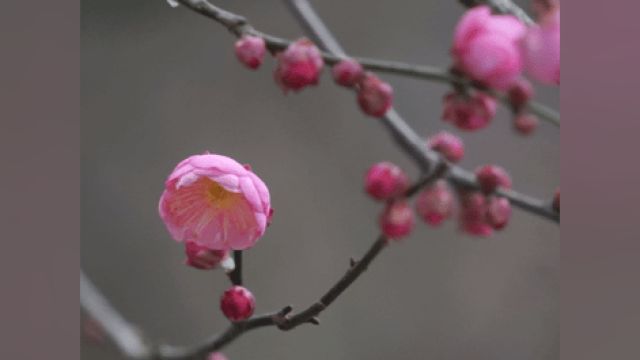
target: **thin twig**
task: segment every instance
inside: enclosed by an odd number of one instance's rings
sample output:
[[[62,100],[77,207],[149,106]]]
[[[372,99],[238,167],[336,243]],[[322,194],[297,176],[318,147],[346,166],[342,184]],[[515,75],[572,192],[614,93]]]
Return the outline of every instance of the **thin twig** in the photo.
[[[284,331],[291,330],[303,324],[319,324],[318,315],[327,308],[349,287],[364,273],[373,261],[387,245],[389,240],[381,234],[373,243],[360,260],[351,259],[349,267],[345,273],[319,300],[300,312],[290,315],[293,309],[290,305],[277,312],[253,317],[247,320],[233,323],[222,333],[214,335],[195,345],[182,347],[163,344],[153,346],[146,342],[142,334],[131,324],[126,321],[91,282],[81,269],[81,306],[105,331],[123,353],[131,359],[144,360],[204,360],[209,353],[217,351],[230,343],[243,334],[251,330],[264,327],[274,326]],[[421,178],[405,193],[404,197],[409,198],[416,194],[422,187],[426,186],[446,174],[447,164],[438,167],[434,172]]]
[[[243,265],[242,262],[242,250],[234,250],[233,253],[234,264],[235,266],[233,270],[227,274],[228,277],[232,284],[240,286],[243,285],[242,270]]]
[[[444,161],[439,154],[426,147],[422,139],[402,118],[394,109],[390,109],[382,119],[385,125],[401,148],[413,158],[422,170],[427,173]],[[320,46],[331,53],[346,53],[319,18],[307,0],[287,0],[289,4],[299,19],[305,23],[305,27],[312,30],[312,35]],[[500,189],[496,193],[509,199],[513,205],[532,213],[559,223],[559,213],[553,211],[550,203],[530,197],[512,190]],[[447,177],[450,182],[457,186],[472,189],[479,189],[474,174],[458,166],[451,165]]]
[[[515,16],[519,19],[524,23],[530,26],[530,25],[535,24],[533,20],[525,11],[509,0],[460,0],[458,1],[467,7],[470,7],[478,5],[485,4],[489,6],[495,11],[502,14],[509,14]]]
[[[395,61],[381,60],[362,57],[351,57],[369,70],[450,84],[463,87],[472,87],[477,90],[487,92],[498,99],[506,106],[510,106],[508,98],[502,94],[490,91],[480,85],[465,78],[452,74],[447,70],[432,66],[411,64]],[[236,36],[252,35],[264,38],[268,48],[272,51],[281,51],[289,45],[292,41],[258,31],[247,21],[245,17],[220,8],[204,0],[177,0],[186,7],[220,23]],[[559,126],[560,118],[558,113],[542,104],[534,102],[530,102],[528,110],[542,119],[554,125]],[[325,62],[329,65],[333,65],[346,57],[345,53],[322,52],[321,54]]]

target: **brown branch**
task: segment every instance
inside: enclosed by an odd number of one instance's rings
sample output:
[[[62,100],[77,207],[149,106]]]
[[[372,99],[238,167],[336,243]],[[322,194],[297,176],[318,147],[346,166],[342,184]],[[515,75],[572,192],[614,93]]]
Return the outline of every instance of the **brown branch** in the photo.
[[[401,148],[413,158],[423,171],[427,172],[444,161],[439,154],[427,148],[422,139],[401,117],[395,110],[391,108],[383,118],[383,122]],[[345,53],[315,12],[307,0],[288,0],[288,3],[301,21],[305,23],[305,27],[312,30],[313,37],[320,46],[331,53]],[[513,205],[531,213],[538,215],[559,223],[559,214],[552,209],[550,202],[539,200],[512,190],[500,189],[496,193],[509,199]],[[451,165],[447,178],[451,183],[459,187],[474,189],[479,189],[474,174],[458,166]]]
[[[227,274],[230,281],[233,285],[243,285],[242,272],[242,266],[243,268],[242,259],[242,250],[234,250],[233,253],[234,264],[235,266],[233,270]]]
[[[293,309],[290,305],[277,312],[253,317],[247,320],[233,323],[222,333],[214,335],[198,344],[191,346],[179,347],[164,344],[153,346],[144,339],[142,333],[124,319],[122,315],[114,308],[81,270],[81,306],[84,311],[101,325],[107,334],[124,354],[131,359],[148,360],[204,360],[209,353],[218,351],[248,331],[259,328],[274,326],[284,331],[291,330],[305,323],[319,324],[318,315],[326,309],[367,270],[369,266],[387,245],[389,240],[384,236],[380,234],[360,260],[351,259],[348,270],[319,300],[300,312],[290,315]],[[430,174],[424,176],[409,188],[403,197],[408,198],[416,194],[420,189],[446,174],[448,167],[444,162]]]
[[[451,74],[448,70],[426,65],[407,64],[402,62],[373,59],[361,57],[352,57],[368,70],[410,77],[454,85],[462,87],[472,87],[480,91],[486,92],[500,100],[505,106],[510,106],[508,99],[505,95],[488,90],[480,85],[470,81],[466,78]],[[204,0],[177,0],[184,6],[221,24],[237,37],[244,35],[252,35],[264,38],[268,48],[272,51],[279,51],[285,49],[292,41],[258,31],[242,16],[220,8]],[[554,125],[559,126],[560,118],[558,113],[542,104],[530,101],[528,110],[542,119]],[[327,64],[332,65],[343,59],[346,55],[342,53],[322,52],[322,57]]]
[[[533,20],[523,9],[519,7],[510,0],[459,0],[460,3],[467,7],[472,7],[478,5],[484,4],[489,6],[495,11],[502,14],[509,14],[515,16],[519,19],[524,23],[530,26],[530,25],[535,24]]]

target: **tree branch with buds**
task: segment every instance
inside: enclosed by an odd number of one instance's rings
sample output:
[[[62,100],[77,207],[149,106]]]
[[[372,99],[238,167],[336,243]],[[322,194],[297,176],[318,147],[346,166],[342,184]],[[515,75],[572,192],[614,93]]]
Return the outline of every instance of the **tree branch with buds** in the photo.
[[[234,321],[223,331],[193,346],[176,346],[152,343],[133,325],[126,320],[107,300],[98,289],[81,270],[80,279],[80,297],[82,309],[98,323],[124,355],[132,359],[149,360],[203,360],[211,353],[219,350],[251,330],[266,327],[275,327],[284,331],[291,330],[303,324],[319,324],[318,316],[331,305],[360,277],[377,257],[389,244],[393,237],[383,230],[383,234],[378,236],[360,260],[351,259],[347,271],[315,302],[299,312],[294,312],[292,306],[287,306],[276,312],[250,317],[250,313],[240,320]],[[414,131],[392,107],[379,119],[396,143],[416,164],[422,174],[421,178],[412,185],[387,200],[387,207],[413,196],[439,179],[445,179],[459,190],[482,190],[488,195],[504,198],[525,211],[559,223],[559,195],[557,195],[557,205],[512,190],[508,187],[493,187],[487,192],[485,184],[479,182],[473,173],[453,164],[438,152],[427,146],[423,138]],[[457,88],[472,88],[498,98],[505,104],[511,104],[507,96],[455,73],[428,66],[354,57],[350,58],[306,0],[287,0],[294,14],[315,41],[324,51],[319,54],[326,63],[333,65],[347,58],[354,59],[366,69],[448,83]],[[249,35],[263,39],[268,49],[274,53],[288,48],[293,42],[263,33],[253,28],[244,17],[218,7],[205,0],[171,0],[221,24],[237,37]],[[490,0],[486,1],[460,1],[469,6],[479,3],[487,3],[499,12],[513,14],[526,24],[532,24],[531,19],[523,11],[508,0]],[[232,285],[242,285],[242,251],[236,250],[232,255],[236,267],[227,274]],[[527,109],[552,123],[559,125],[559,115],[542,105],[530,102]],[[260,213],[263,221],[267,213]],[[259,210],[268,211],[268,206]],[[438,182],[446,185],[445,181]]]

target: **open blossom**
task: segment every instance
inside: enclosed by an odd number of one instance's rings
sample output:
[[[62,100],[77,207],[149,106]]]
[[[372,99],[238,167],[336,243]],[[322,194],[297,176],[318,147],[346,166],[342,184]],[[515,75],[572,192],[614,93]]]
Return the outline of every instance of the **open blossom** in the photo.
[[[320,73],[324,65],[324,61],[318,48],[310,40],[302,38],[296,41],[287,47],[287,49],[277,55],[278,61],[278,66],[275,71],[274,76],[275,80],[285,92],[289,90],[299,91],[307,86],[316,85],[319,81]]]
[[[179,242],[193,242],[200,246],[213,250],[242,250],[252,247],[264,233],[271,213],[270,198],[268,189],[262,180],[249,169],[228,157],[209,153],[201,155],[194,155],[180,162],[165,182],[165,189],[159,201],[159,213],[172,237]]]
[[[541,16],[538,24],[529,28],[524,41],[523,50],[527,72],[533,78],[545,84],[560,84],[560,11],[558,6]]]
[[[497,106],[495,99],[481,92],[477,92],[469,96],[455,91],[445,95],[443,113],[442,117],[444,121],[450,122],[461,130],[474,131],[486,127],[496,114]]]
[[[506,90],[518,77],[522,71],[523,65],[519,44],[525,34],[526,28],[517,18],[509,15],[492,15],[489,6],[476,6],[466,12],[457,25],[455,31],[452,52],[457,68],[472,78],[490,87],[502,90]]]

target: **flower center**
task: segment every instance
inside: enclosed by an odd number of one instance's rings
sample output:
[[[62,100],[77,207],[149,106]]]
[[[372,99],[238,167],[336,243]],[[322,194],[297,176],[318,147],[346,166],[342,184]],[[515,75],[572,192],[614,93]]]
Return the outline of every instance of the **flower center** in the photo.
[[[228,208],[234,204],[242,195],[230,192],[225,189],[220,185],[214,181],[207,179],[209,183],[205,188],[206,196],[210,203],[215,206],[219,208]]]

